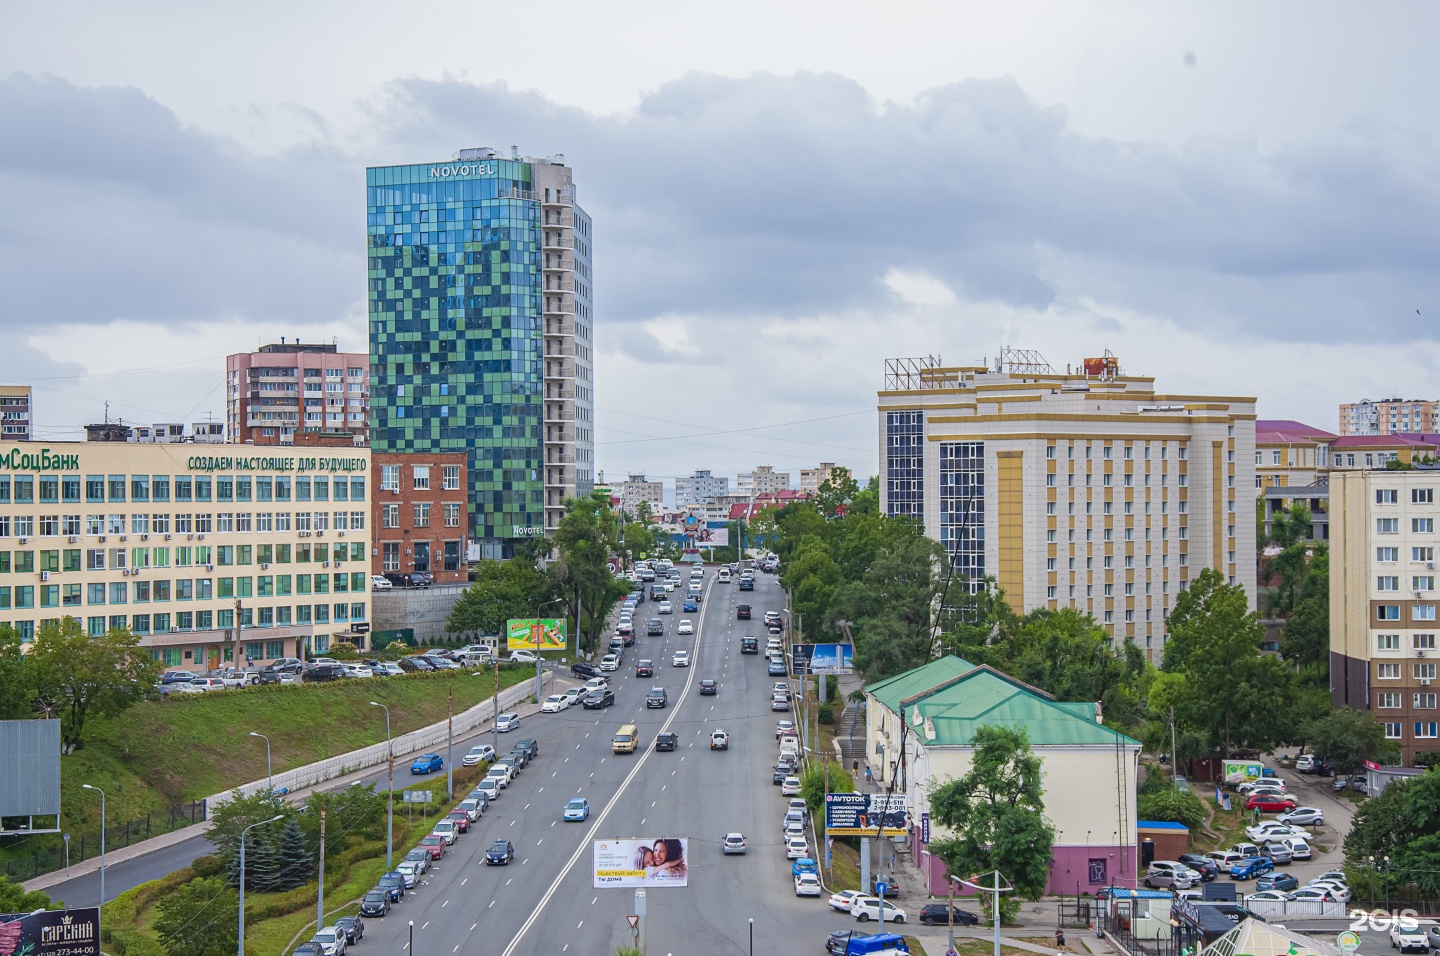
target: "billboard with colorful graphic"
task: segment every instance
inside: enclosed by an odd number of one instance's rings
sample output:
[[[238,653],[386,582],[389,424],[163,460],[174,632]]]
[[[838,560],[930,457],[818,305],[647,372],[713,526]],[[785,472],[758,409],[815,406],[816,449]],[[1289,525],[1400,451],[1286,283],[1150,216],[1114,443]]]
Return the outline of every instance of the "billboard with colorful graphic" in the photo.
[[[533,651],[562,650],[567,649],[566,619],[512,619],[507,622],[507,650],[529,650]]]
[[[906,832],[907,803],[904,794],[864,793],[826,793],[825,798],[825,827],[827,836],[904,836]]]
[[[27,914],[0,914],[0,956],[100,956],[99,929],[99,911],[96,907],[44,911]]]
[[[598,840],[593,843],[593,887],[598,888],[657,887],[684,887],[688,885],[688,838],[660,838],[654,840],[642,839]]]

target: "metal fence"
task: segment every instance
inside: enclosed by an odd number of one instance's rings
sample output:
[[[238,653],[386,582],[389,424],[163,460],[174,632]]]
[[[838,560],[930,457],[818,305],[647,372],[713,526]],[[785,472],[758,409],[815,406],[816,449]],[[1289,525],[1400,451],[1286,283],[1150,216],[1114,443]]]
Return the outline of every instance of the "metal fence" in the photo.
[[[31,837],[27,840],[43,841],[42,848],[26,853],[13,853],[4,866],[4,875],[14,880],[23,881],[99,856],[101,851],[101,833],[97,832],[71,835],[68,862],[63,836],[51,835]],[[104,835],[105,849],[110,852],[206,819],[206,805],[204,801],[193,801],[186,804],[170,807],[167,813],[153,813],[132,821],[108,823]]]
[[[388,752],[384,742],[274,775],[274,788],[293,792],[356,772],[385,764]],[[396,759],[414,753],[432,751],[447,743],[447,724],[441,723],[392,738]],[[497,706],[493,697],[453,716],[453,732],[457,737],[491,721]],[[499,692],[499,709],[503,711],[532,696],[534,683],[527,680]],[[262,779],[235,787],[246,796],[264,792],[270,786],[266,779]],[[212,808],[231,800],[233,790],[210,796],[205,802]],[[545,669],[542,679],[545,685],[553,680],[553,674]]]

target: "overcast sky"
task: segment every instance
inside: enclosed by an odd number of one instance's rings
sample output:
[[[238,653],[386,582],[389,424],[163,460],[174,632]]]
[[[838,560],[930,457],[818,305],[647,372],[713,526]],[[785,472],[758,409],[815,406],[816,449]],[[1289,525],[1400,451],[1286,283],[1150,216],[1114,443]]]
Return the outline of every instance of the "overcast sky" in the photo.
[[[1432,3],[750,3],[378,3],[0,3],[0,380],[35,384],[41,437],[68,438],[105,413],[139,423],[224,417],[223,355],[291,334],[365,350],[364,166],[436,160],[473,145],[565,154],[594,223],[599,461],[609,478],[640,470],[653,477],[838,461],[867,476],[876,469],[875,397],[885,357],[936,354],[949,363],[976,362],[1008,345],[1039,350],[1057,367],[1110,347],[1130,372],[1155,375],[1162,390],[1257,395],[1261,414],[1336,428],[1336,404],[1365,397],[1439,397],[1440,65],[1440,7]]]

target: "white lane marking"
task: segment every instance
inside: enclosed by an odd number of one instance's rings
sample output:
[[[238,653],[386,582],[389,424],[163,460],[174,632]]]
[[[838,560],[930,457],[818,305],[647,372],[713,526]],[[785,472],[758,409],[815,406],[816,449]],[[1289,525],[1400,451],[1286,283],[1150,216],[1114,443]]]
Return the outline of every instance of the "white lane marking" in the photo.
[[[583,927],[584,920],[582,918],[577,925],[577,929]]]
[[[654,808],[656,805],[658,801],[652,801],[651,807]]]
[[[509,886],[511,882],[513,878],[507,878],[505,885]]]
[[[468,878],[464,878],[466,879],[462,879],[461,887],[462,886],[463,886],[468,882]]]
[[[476,928],[478,925],[478,923],[473,923],[469,930],[469,932],[473,932]]]
[[[596,904],[598,901],[598,896],[597,896],[592,899],[592,906]]]
[[[461,945],[457,944],[452,951],[452,953],[458,953],[460,946]]]
[[[526,859],[522,860],[522,866],[529,862],[527,857]]]
[[[643,826],[645,822],[645,818],[642,818],[641,822],[640,820],[640,825],[642,825]]]
[[[513,827],[517,821],[513,820],[510,822],[510,826],[512,826]]]
[[[543,843],[543,838],[542,838],[537,841],[537,846],[541,843]]]
[[[527,803],[524,809],[526,810],[530,809],[531,804]]]
[[[428,927],[429,923],[428,919],[422,926],[422,930]]]
[[[448,899],[442,902],[442,908],[443,908],[448,905]]]
[[[493,907],[496,901],[492,899],[489,904],[489,907]]]
[[[551,825],[552,827],[555,825],[556,821],[552,821]]]

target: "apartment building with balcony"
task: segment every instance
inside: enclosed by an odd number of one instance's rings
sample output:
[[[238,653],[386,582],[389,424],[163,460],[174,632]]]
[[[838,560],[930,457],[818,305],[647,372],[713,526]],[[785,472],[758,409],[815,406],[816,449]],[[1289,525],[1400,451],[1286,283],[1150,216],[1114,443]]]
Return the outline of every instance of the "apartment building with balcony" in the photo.
[[[0,440],[14,442],[31,440],[34,434],[33,395],[33,387],[26,385],[0,385]]]
[[[1072,607],[1091,614],[1115,639],[1131,639],[1157,659],[1167,634],[1166,622],[1176,597],[1203,568],[1213,567],[1255,601],[1255,399],[1247,397],[1171,394],[1156,391],[1153,378],[1124,374],[1112,355],[1060,373],[1041,361],[1003,366],[944,366],[935,358],[888,360],[879,402],[880,493],[885,514],[914,516],[944,546],[957,572],[973,584],[992,576],[1017,612]]]
[[[771,465],[762,465],[749,472],[742,472],[737,475],[736,494],[747,498],[764,493],[773,493],[790,489],[790,474],[786,472],[777,472]]]
[[[1312,540],[1323,541],[1328,539],[1328,477],[1331,466],[1331,449],[1339,436],[1293,420],[1256,420],[1255,487],[1263,501],[1267,535],[1274,515],[1287,510],[1296,502],[1303,503],[1312,513]]]
[[[292,445],[296,431],[348,431],[358,446],[369,441],[369,355],[340,352],[336,343],[282,342],[266,345],[253,352],[227,356],[227,426],[230,442],[263,445]]]
[[[822,462],[815,468],[804,468],[799,471],[799,491],[806,494],[813,495],[818,493],[820,487],[830,476],[836,463]]]
[[[1356,403],[1342,404],[1339,409],[1340,436],[1391,435],[1405,433],[1428,433],[1440,430],[1440,402],[1433,400],[1414,400],[1388,399],[1376,401],[1366,399]]]
[[[678,509],[685,509],[692,505],[701,505],[714,503],[719,498],[729,494],[729,477],[712,475],[711,470],[695,470],[692,475],[675,479],[675,504]]]
[[[438,453],[378,453],[373,453],[373,467],[378,478],[372,515],[372,571],[376,574],[425,572],[431,574],[438,584],[467,581],[466,546],[469,523],[468,506],[467,456],[464,452]]]
[[[1440,467],[1420,465],[1412,470],[1362,469],[1333,472],[1330,477],[1330,529],[1331,681],[1332,705],[1371,711],[1384,727],[1386,736],[1401,745],[1405,766],[1413,766],[1418,753],[1440,751],[1440,682],[1437,678],[1440,593],[1436,588],[1436,524],[1440,517]]]
[[[589,494],[594,482],[593,222],[577,201],[573,173],[560,155],[538,158],[480,148],[460,150],[447,162],[367,168],[368,256],[373,448],[384,453],[466,452],[470,534],[484,557],[507,557],[515,540],[552,533],[563,515],[566,499]]]
[[[619,483],[615,490],[620,500],[620,507],[626,514],[633,515],[637,514],[640,504],[645,503],[652,515],[656,513],[663,507],[663,482],[647,480],[645,474],[630,474],[626,481]]]

